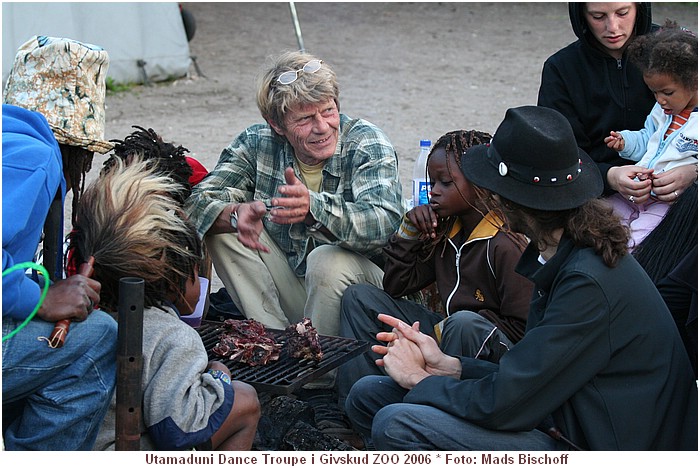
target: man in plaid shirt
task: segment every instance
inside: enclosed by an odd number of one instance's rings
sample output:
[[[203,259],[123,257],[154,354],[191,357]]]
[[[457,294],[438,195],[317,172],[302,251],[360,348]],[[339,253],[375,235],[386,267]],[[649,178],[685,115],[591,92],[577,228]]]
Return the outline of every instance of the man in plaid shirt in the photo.
[[[403,214],[401,190],[396,152],[386,135],[371,123],[339,113],[338,89],[335,73],[325,62],[303,52],[289,52],[281,56],[261,78],[258,87],[258,106],[266,123],[248,127],[223,151],[217,165],[194,190],[184,207],[204,238],[218,274],[237,307],[249,318],[257,320],[270,327],[279,329],[309,316],[320,335],[339,335],[340,298],[348,285],[361,282],[382,286],[381,251],[388,238],[398,227]],[[307,386],[325,388],[332,384],[332,377],[315,381]]]

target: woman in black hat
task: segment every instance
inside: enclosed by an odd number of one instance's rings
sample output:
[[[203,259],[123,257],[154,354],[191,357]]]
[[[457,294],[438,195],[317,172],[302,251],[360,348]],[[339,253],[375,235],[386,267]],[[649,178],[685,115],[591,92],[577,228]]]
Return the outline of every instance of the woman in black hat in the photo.
[[[548,108],[529,106],[508,110],[491,143],[471,148],[463,157],[462,170],[469,181],[491,191],[494,207],[502,211],[513,230],[527,235],[531,240],[516,269],[535,284],[525,335],[497,364],[441,354],[434,341],[412,326],[385,315],[379,318],[395,330],[377,337],[388,344],[372,348],[384,357],[378,361],[390,377],[369,376],[359,381],[351,390],[346,407],[352,422],[381,450],[555,450],[571,448],[594,450],[697,450],[697,389],[691,365],[666,305],[646,273],[627,252],[628,232],[601,199],[602,183],[592,160],[578,148],[571,127],[562,115]]]

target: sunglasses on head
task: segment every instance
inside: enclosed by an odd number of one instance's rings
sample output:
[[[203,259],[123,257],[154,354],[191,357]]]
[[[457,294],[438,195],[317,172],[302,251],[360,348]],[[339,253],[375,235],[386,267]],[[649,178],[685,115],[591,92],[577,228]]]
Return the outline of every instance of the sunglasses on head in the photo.
[[[301,72],[314,73],[318,71],[321,67],[323,61],[318,59],[314,59],[306,63],[301,69],[288,71],[280,74],[276,81],[280,84],[284,85],[288,85],[296,81],[298,77]]]

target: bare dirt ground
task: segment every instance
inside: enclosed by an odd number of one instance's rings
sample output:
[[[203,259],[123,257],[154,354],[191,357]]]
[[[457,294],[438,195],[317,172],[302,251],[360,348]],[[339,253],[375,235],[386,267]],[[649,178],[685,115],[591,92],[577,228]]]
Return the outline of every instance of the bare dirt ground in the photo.
[[[434,140],[449,131],[461,128],[494,132],[509,107],[536,103],[542,64],[548,56],[574,40],[565,3],[434,3],[313,3],[295,3],[305,49],[333,66],[339,78],[341,111],[351,116],[364,118],[384,129],[398,151],[405,198],[410,196],[410,178],[421,138]],[[166,139],[187,147],[208,169],[213,169],[223,148],[247,126],[262,121],[255,103],[255,78],[270,57],[298,47],[288,3],[183,3],[196,19],[196,32],[189,48],[205,77],[198,76],[193,65],[189,77],[151,86],[140,86],[107,97],[107,138],[123,138],[137,125],[153,128]],[[660,24],[668,17],[697,32],[698,3],[653,3],[653,19]],[[214,277],[212,292],[222,284]],[[101,166],[101,158],[96,155],[94,168]],[[93,169],[88,178],[100,171]]]

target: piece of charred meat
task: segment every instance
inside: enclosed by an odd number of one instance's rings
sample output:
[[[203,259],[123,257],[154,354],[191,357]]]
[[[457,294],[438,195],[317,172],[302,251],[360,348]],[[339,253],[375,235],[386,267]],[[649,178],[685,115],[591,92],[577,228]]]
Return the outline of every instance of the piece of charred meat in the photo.
[[[212,352],[233,361],[247,364],[251,366],[261,366],[279,359],[281,346],[266,330],[261,323],[251,319],[241,320],[228,319],[223,322],[224,329],[219,337],[218,343],[212,348]]]
[[[302,359],[308,359],[318,361],[322,359],[323,355],[317,331],[312,325],[311,319],[305,317],[302,321],[288,326],[285,330],[287,351],[291,357]]]

